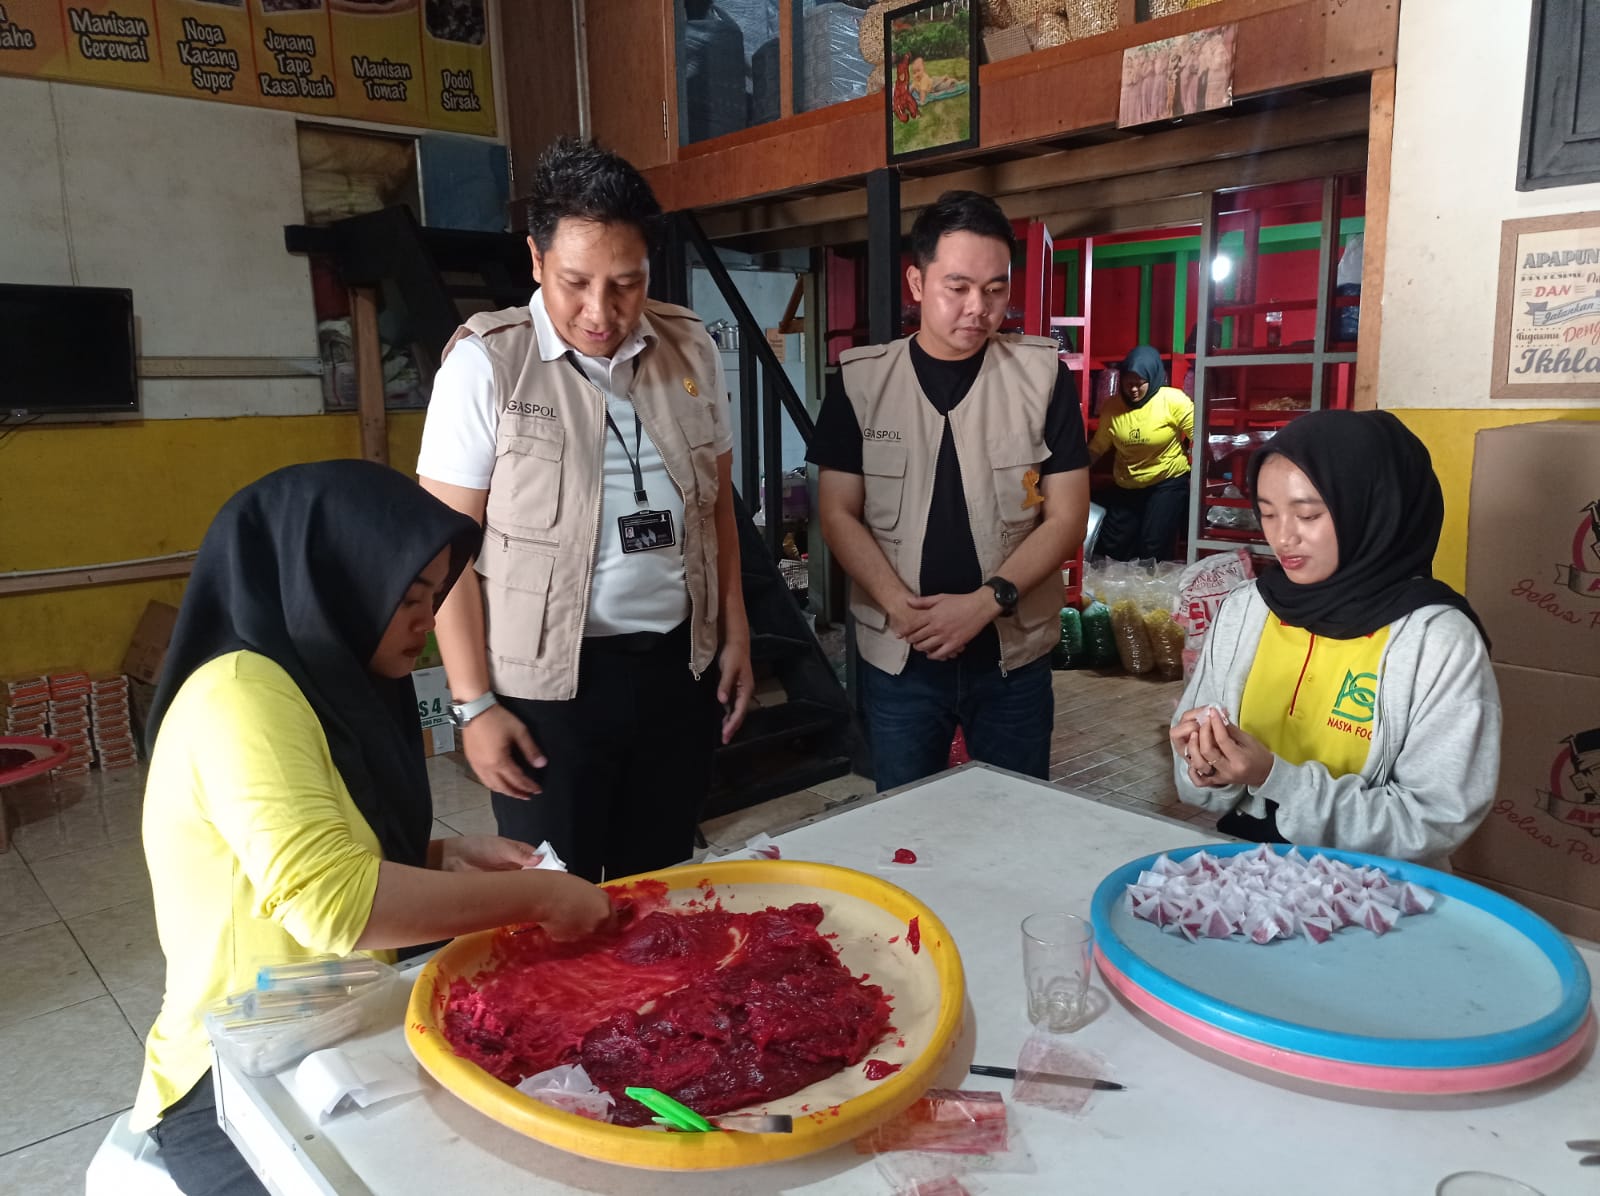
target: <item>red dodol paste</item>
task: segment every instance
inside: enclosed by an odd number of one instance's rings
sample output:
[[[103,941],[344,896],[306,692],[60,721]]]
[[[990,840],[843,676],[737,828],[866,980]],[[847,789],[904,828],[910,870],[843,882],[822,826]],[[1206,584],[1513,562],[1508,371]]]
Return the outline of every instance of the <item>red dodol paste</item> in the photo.
[[[623,1093],[626,1086],[654,1087],[704,1114],[725,1112],[790,1094],[862,1060],[888,1027],[891,1005],[880,987],[853,976],[817,930],[824,913],[814,902],[742,914],[711,908],[684,913],[665,910],[665,885],[645,881],[615,892],[621,930],[577,942],[557,943],[535,926],[502,931],[495,940],[492,965],[471,982],[458,978],[451,983],[441,1025],[454,1050],[510,1085],[558,1064],[581,1063],[595,1083],[618,1099],[613,1120],[621,1125],[647,1125],[650,1113]]]
[[[915,955],[920,952],[921,939],[919,917],[914,915],[909,921],[905,939]]]

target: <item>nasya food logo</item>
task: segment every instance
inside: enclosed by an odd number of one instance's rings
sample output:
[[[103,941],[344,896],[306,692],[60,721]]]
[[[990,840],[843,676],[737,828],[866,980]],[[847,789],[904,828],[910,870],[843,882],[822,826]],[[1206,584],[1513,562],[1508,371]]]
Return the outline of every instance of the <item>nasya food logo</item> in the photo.
[[[1566,605],[1566,591],[1588,603],[1600,606],[1600,497],[1585,506],[1570,541],[1570,559],[1555,562],[1555,591],[1544,591],[1533,577],[1524,577],[1509,591],[1512,597],[1521,598],[1568,625],[1585,626],[1592,630],[1600,630],[1600,608],[1572,609]]]
[[[1378,683],[1377,673],[1358,673],[1348,670],[1327,722],[1328,728],[1364,739],[1370,740]]]
[[[1557,755],[1551,766],[1549,790],[1539,790],[1538,808],[1566,826],[1586,830],[1590,835],[1600,838],[1600,728],[1594,728],[1568,737],[1565,748]]]

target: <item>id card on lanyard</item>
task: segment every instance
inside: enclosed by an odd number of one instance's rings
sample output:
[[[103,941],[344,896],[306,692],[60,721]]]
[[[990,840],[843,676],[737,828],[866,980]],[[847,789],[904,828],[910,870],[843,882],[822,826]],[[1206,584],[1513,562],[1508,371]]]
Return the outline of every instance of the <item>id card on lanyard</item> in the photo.
[[[675,546],[676,540],[672,516],[669,511],[655,511],[648,509],[648,494],[644,484],[640,462],[642,439],[642,421],[635,411],[635,441],[632,454],[607,407],[606,421],[629,463],[632,472],[635,500],[640,509],[633,513],[618,517],[621,550],[625,554],[648,551]]]

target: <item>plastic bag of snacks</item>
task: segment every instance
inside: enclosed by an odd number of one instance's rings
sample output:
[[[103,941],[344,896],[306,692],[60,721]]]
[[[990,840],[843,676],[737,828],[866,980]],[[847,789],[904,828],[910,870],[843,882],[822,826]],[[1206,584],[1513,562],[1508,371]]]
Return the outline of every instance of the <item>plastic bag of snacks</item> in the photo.
[[[1080,667],[1086,662],[1083,630],[1080,612],[1076,607],[1067,606],[1059,611],[1060,633],[1058,642],[1052,653],[1052,668],[1060,670]]]
[[[1143,601],[1144,579],[1142,568],[1137,564],[1108,564],[1104,571],[1103,592],[1109,606],[1115,647],[1123,668],[1130,674],[1141,675],[1151,672],[1156,664],[1154,648],[1144,621]]]
[[[1254,569],[1248,552],[1242,548],[1230,552],[1201,558],[1183,570],[1178,579],[1175,619],[1186,633],[1183,655],[1183,674],[1186,679],[1192,672],[1205,636],[1223,600],[1236,588],[1254,578]]]
[[[1165,679],[1178,679],[1183,673],[1182,655],[1185,642],[1185,630],[1175,619],[1173,612],[1176,603],[1178,579],[1184,567],[1179,562],[1162,562],[1155,565],[1150,579],[1145,585],[1142,611],[1144,623],[1151,642],[1157,674]]]

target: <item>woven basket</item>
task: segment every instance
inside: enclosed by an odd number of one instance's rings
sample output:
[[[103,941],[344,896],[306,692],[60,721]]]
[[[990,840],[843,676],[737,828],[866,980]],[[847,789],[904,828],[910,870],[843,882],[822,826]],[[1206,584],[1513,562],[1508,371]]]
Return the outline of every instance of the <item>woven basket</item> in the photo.
[[[1060,15],[1068,5],[1066,0],[1008,0],[1011,13],[1017,23],[1028,23],[1048,15]]]
[[[1019,23],[1020,18],[1014,12],[1016,5],[1015,0],[979,0],[979,21],[981,29],[1004,29]]]
[[[1067,0],[1065,6],[1071,39],[1075,40],[1096,35],[1117,28],[1119,16],[1120,0]]]
[[[858,38],[862,57],[868,63],[881,66],[884,60],[883,29],[883,18],[885,13],[892,5],[887,2],[877,2],[868,7],[861,15]]]
[[[1044,13],[1033,19],[1028,26],[1030,41],[1034,51],[1061,45],[1072,40],[1071,27],[1066,17],[1056,13]]]

